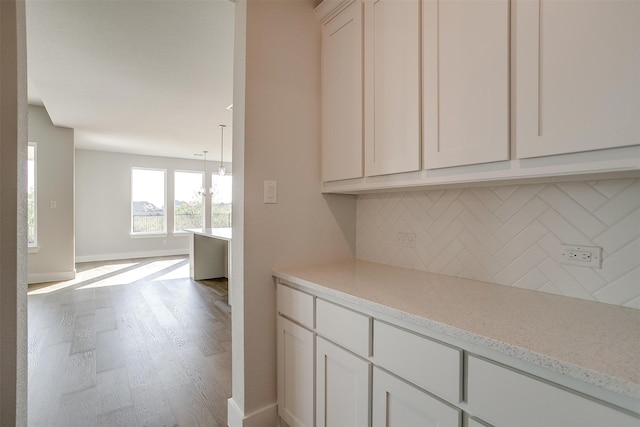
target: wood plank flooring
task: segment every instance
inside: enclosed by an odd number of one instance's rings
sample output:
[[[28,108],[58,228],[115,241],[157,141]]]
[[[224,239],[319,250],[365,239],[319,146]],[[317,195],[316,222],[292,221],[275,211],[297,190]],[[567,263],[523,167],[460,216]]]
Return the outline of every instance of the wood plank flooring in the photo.
[[[77,264],[77,277],[72,281],[29,286],[29,393],[28,408],[29,426],[227,426],[227,400],[231,395],[231,320],[227,297],[219,283],[210,286],[190,280],[188,260],[182,256],[97,263]]]

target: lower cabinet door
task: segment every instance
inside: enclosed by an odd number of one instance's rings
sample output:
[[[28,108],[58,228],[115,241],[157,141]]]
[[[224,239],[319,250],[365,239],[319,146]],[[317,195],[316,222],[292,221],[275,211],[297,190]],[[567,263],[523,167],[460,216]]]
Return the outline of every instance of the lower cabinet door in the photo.
[[[372,427],[403,427],[410,426],[433,427],[460,427],[462,423],[462,415],[460,410],[443,402],[406,382],[374,366],[373,372],[372,421]]]
[[[314,417],[314,333],[278,315],[277,361],[278,383],[278,415],[291,427],[313,427]]]
[[[354,354],[335,345],[328,341],[318,337],[316,343],[316,426],[321,427],[365,427],[369,426],[370,370],[370,363]]]

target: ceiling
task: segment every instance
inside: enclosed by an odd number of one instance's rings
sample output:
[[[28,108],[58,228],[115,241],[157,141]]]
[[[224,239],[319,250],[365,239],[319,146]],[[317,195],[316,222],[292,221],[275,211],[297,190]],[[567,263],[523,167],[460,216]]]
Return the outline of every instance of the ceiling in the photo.
[[[226,0],[70,0],[27,0],[27,50],[29,103],[45,107],[55,125],[75,129],[76,148],[194,159],[194,154],[209,150],[208,159],[220,160],[220,124],[227,124],[224,135],[224,161],[231,161],[232,111],[226,108],[232,105],[234,4]]]

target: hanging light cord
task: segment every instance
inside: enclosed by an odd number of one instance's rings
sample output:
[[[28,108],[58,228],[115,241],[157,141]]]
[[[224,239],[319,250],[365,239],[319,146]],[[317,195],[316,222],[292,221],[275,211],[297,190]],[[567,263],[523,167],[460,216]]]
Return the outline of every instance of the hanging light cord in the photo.
[[[227,125],[222,124],[220,125],[219,125],[221,129],[221,156],[219,170],[218,172],[220,176],[224,176],[225,174],[225,168],[223,163],[224,145],[224,129]]]

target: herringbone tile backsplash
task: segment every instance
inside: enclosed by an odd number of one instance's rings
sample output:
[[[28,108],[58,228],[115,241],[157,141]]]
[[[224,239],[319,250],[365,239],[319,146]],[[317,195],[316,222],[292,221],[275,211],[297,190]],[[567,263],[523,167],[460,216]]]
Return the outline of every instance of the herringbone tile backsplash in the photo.
[[[369,261],[541,291],[636,308],[640,308],[640,179],[618,179],[587,182],[573,182],[405,192],[361,195],[357,201],[357,258]],[[559,264],[560,244],[602,246],[602,269]],[[396,239],[398,232],[413,232],[416,236],[415,248],[398,246]]]

